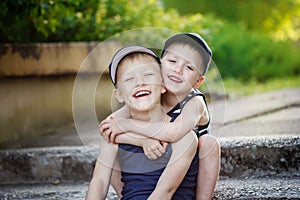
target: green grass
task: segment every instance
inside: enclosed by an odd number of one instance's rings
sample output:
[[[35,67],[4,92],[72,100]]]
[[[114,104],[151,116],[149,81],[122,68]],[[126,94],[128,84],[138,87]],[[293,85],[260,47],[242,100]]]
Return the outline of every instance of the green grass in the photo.
[[[232,97],[235,96],[241,96],[250,95],[254,94],[261,93],[288,88],[293,88],[300,87],[300,78],[299,76],[297,77],[286,77],[267,80],[264,82],[250,81],[246,83],[233,79],[227,79],[223,80],[223,81],[225,88],[227,94]]]

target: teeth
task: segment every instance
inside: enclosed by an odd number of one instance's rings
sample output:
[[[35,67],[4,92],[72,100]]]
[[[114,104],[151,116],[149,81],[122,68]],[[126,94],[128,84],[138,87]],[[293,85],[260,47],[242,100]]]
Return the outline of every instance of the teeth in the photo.
[[[137,97],[145,95],[149,95],[151,93],[148,91],[141,91],[137,92],[134,96]]]
[[[171,80],[179,83],[182,82],[179,78],[173,76],[169,76],[170,81]]]

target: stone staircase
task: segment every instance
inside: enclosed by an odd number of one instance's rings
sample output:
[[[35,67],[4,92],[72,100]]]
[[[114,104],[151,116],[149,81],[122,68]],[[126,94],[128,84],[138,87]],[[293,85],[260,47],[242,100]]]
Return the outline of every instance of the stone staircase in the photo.
[[[221,168],[220,177],[215,190],[214,199],[300,199],[300,175],[299,171],[300,161],[300,136],[286,136],[284,137],[257,137],[233,139],[227,138],[221,138],[220,141],[222,148]],[[0,199],[84,199],[92,173],[98,151],[98,146],[74,146],[72,147],[61,147],[31,148],[15,150],[0,150]],[[111,188],[106,200],[118,199],[112,188]]]

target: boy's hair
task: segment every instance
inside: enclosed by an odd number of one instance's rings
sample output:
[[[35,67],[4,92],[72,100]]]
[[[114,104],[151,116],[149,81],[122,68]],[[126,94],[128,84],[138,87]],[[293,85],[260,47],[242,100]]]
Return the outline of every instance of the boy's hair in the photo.
[[[126,46],[117,51],[113,57],[110,64],[109,65],[109,69],[111,80],[115,87],[117,83],[116,75],[117,77],[117,71],[118,67],[123,59],[129,55],[135,53],[143,53],[148,54],[153,57],[154,57],[158,64],[160,65],[161,63],[159,56],[152,50],[146,47],[137,45],[128,45],[130,46]]]
[[[204,68],[200,71],[201,75],[204,75],[208,69],[210,62],[211,62],[212,52],[210,48],[205,41],[199,34],[195,33],[181,33],[173,36],[166,40],[163,48],[161,54],[162,58],[165,52],[171,45],[176,44],[181,44],[190,46],[192,48],[198,52],[201,56],[203,60],[204,64],[204,66],[200,66],[198,67]]]

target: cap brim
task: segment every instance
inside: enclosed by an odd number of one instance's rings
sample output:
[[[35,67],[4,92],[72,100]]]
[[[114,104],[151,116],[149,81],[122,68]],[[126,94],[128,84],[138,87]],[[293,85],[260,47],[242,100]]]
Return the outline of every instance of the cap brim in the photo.
[[[212,52],[210,48],[206,42],[199,34],[195,33],[179,33],[181,34],[177,34],[171,37],[165,42],[165,46],[162,51],[161,53],[161,57],[164,54],[165,50],[165,48],[169,46],[171,44],[175,42],[178,42],[191,43],[192,46],[199,47],[203,48],[208,54],[211,58],[212,56]]]

